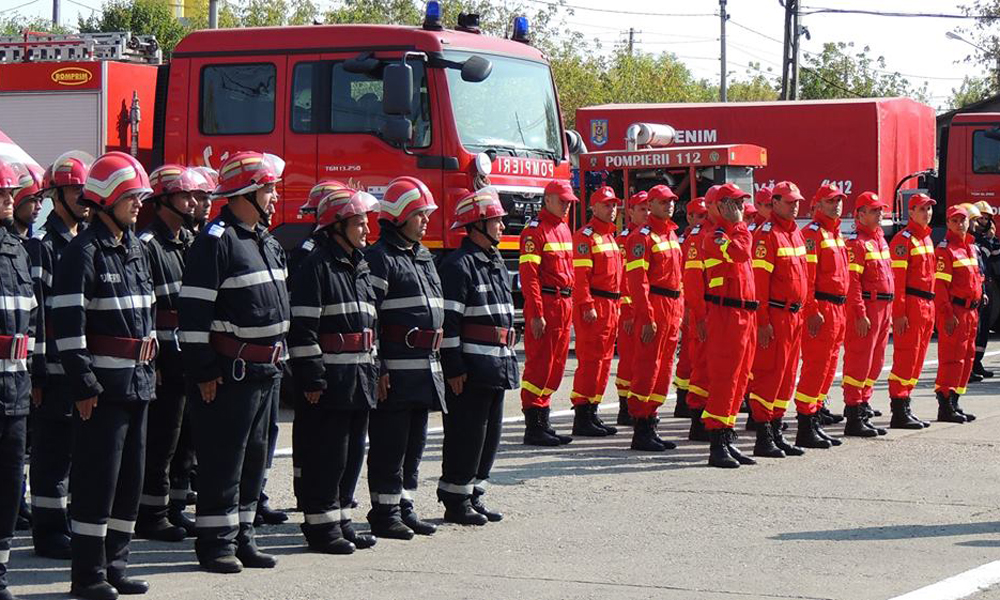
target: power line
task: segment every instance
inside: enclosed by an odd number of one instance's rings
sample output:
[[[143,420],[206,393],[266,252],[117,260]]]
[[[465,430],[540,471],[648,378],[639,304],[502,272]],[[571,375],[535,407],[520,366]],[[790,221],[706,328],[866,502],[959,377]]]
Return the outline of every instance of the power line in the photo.
[[[71,3],[86,9],[97,12],[102,12],[102,10],[74,0],[67,0]]]
[[[14,7],[10,9],[5,9],[4,13],[5,12],[14,12],[22,8],[32,5],[36,3],[41,0],[30,0],[30,1],[20,5]]]
[[[544,0],[526,0],[529,2],[546,5],[551,7],[562,8],[603,13],[635,15],[640,16],[684,17],[717,17],[718,13],[663,13],[639,11],[633,11],[617,9],[594,8],[590,7],[566,4]]]
[[[824,7],[803,7],[801,14],[807,15],[824,13],[833,14],[855,14],[886,17],[925,18],[973,19],[997,19],[998,17],[994,15],[976,15],[933,13],[903,12],[881,11],[857,9],[840,9]]]
[[[783,45],[785,43],[781,40],[773,37],[751,28],[743,25],[730,19],[728,23],[767,39]]]

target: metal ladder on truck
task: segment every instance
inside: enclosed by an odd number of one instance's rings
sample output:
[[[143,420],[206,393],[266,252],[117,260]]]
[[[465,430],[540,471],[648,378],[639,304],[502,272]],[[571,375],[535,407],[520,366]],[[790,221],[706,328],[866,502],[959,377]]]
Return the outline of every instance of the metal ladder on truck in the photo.
[[[0,63],[76,61],[97,61],[108,60],[149,64],[160,64],[162,60],[162,51],[153,35],[134,35],[130,32],[60,34],[26,31],[22,35],[0,36]]]

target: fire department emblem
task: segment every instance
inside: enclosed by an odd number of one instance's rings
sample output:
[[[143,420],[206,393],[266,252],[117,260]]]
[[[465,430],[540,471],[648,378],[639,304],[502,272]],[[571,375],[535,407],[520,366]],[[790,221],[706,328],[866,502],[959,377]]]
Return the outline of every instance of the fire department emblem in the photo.
[[[596,146],[602,146],[606,144],[608,140],[608,119],[591,119],[590,136],[591,142]]]
[[[865,247],[867,251],[872,252],[875,250],[873,242],[869,241],[865,241]]]
[[[903,245],[897,245],[894,250],[894,254],[898,257],[902,257],[906,255],[906,247]]]
[[[527,238],[524,244],[524,252],[529,254],[534,253],[535,249],[536,249],[535,244],[531,238]]]
[[[937,272],[941,272],[945,271],[945,264],[944,260],[939,258],[937,262]]]
[[[712,162],[716,162],[719,160],[720,156],[718,152],[714,151],[712,151],[709,155],[709,160]]]
[[[692,244],[689,248],[687,256],[689,259],[693,259],[697,258],[698,252],[697,253],[697,248],[693,245]]]
[[[849,262],[854,263],[855,261],[855,257],[854,250],[850,248],[848,250],[848,256]]]
[[[643,257],[645,248],[643,243],[639,243],[633,246],[632,253],[635,258]]]
[[[815,250],[815,240],[811,238],[807,239],[806,240],[806,248],[808,252],[814,252]]]
[[[759,259],[766,257],[767,253],[767,246],[762,242],[757,245],[755,252],[755,257]]]
[[[586,254],[589,252],[589,248],[587,244],[586,243],[582,243],[577,246],[577,250],[578,254]]]

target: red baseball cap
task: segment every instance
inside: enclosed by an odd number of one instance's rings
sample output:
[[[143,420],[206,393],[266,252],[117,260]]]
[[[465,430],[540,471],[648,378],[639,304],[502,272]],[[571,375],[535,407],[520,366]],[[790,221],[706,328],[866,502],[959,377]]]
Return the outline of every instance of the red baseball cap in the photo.
[[[753,216],[758,214],[759,212],[756,206],[752,203],[745,203],[743,210],[745,216]]]
[[[628,198],[627,206],[630,208],[634,207],[640,204],[646,203],[649,201],[647,192],[641,191],[634,194]]]
[[[722,200],[729,199],[739,199],[744,200],[750,198],[750,195],[742,190],[735,183],[726,183],[726,184],[711,186],[705,196],[705,200],[706,204],[716,203]]]
[[[686,211],[688,215],[697,214],[707,214],[707,208],[704,201],[704,197],[700,197],[693,200],[689,201],[686,207]]]
[[[933,206],[937,204],[934,199],[923,193],[918,193],[910,196],[908,203],[908,208],[911,210],[922,206],[929,205]]]
[[[970,216],[969,212],[964,206],[960,205],[948,207],[946,214],[946,218],[949,220],[956,216],[963,216],[967,218]]]
[[[838,197],[846,201],[846,196],[839,187],[831,183],[823,185],[815,192],[813,199],[813,203],[817,203],[821,201],[830,200]]]
[[[766,205],[770,205],[772,202],[772,198],[773,192],[772,188],[766,187],[762,187],[758,189],[754,196],[754,202],[757,204]]]
[[[612,187],[604,186],[597,189],[590,197],[590,204],[605,203],[619,205],[620,201],[617,197]]]
[[[858,195],[855,201],[855,209],[862,208],[878,208],[889,209],[889,206],[883,201],[879,197],[875,192],[867,191]]]
[[[781,181],[774,186],[770,191],[771,197],[778,196],[782,198],[789,198],[804,202],[805,199],[797,185],[789,181]]]
[[[548,197],[551,195],[555,195],[561,200],[571,202],[579,202],[579,199],[574,192],[572,187],[568,181],[562,180],[551,180],[546,186],[544,190],[544,197]]]
[[[661,185],[653,186],[647,193],[647,197],[649,201],[660,200],[677,200],[678,198],[674,192],[666,185]]]

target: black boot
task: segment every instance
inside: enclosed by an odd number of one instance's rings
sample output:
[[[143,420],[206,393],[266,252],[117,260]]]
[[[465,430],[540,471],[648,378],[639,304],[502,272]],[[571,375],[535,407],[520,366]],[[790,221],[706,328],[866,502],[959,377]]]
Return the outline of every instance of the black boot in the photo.
[[[604,429],[599,427],[594,423],[591,408],[597,406],[589,403],[578,405],[573,407],[574,413],[574,418],[572,434],[576,436],[589,437],[604,437],[610,434]]]
[[[275,567],[277,563],[277,559],[275,556],[261,552],[258,548],[250,544],[245,544],[238,547],[236,553],[236,558],[247,568],[269,569]]]
[[[802,448],[827,449],[833,445],[817,433],[813,415],[797,414],[798,426],[795,445]]]
[[[19,598],[13,595],[13,594],[9,589],[5,588],[0,588],[0,600],[19,600]]]
[[[783,436],[784,424],[780,416],[770,422],[770,427],[775,446],[784,452],[786,456],[801,456],[805,454],[805,450],[798,446],[790,444]]]
[[[741,465],[730,453],[727,443],[727,434],[725,429],[715,429],[708,432],[710,439],[710,453],[708,465],[720,468],[737,468]]]
[[[609,425],[602,420],[599,415],[599,404],[590,404],[590,412],[593,424],[606,431],[608,435],[615,435],[618,431],[616,427]]]
[[[698,409],[692,410],[691,425],[689,431],[688,438],[690,441],[703,442],[709,442],[710,438],[709,434],[705,427],[701,417],[703,410]]]
[[[627,398],[619,397],[619,411],[617,417],[616,424],[622,426],[634,426],[634,420],[628,411]]]
[[[526,445],[552,447],[561,445],[560,440],[555,436],[550,434],[546,429],[541,426],[540,419],[540,408],[528,408],[523,410],[525,417],[525,430],[523,442]]]
[[[677,448],[676,443],[664,439],[659,436],[657,429],[659,422],[659,418],[655,415],[651,417],[652,421],[651,427],[653,436],[666,450],[672,450]]]
[[[910,417],[920,422],[923,428],[927,428],[931,426],[931,423],[928,421],[920,419],[913,414],[911,406],[913,400],[907,397],[905,404],[905,410]]]
[[[891,413],[890,428],[915,430],[925,428],[923,422],[916,418],[909,409],[910,398],[890,398]]]
[[[956,423],[964,423],[967,421],[966,417],[956,411],[952,404],[950,395],[946,396],[943,392],[937,392],[936,395],[938,402],[938,408],[937,421]]]
[[[820,421],[820,425],[824,426],[836,424],[841,422],[844,420],[843,416],[832,413],[824,402],[817,414]]]
[[[119,596],[119,592],[108,582],[103,580],[84,585],[72,584],[70,595],[88,600],[117,600]]]
[[[202,569],[209,572],[223,574],[232,574],[239,573],[243,570],[243,566],[240,560],[233,555],[225,555],[223,556],[208,558],[199,558],[199,563]]]
[[[842,441],[829,435],[821,428],[821,420],[818,414],[813,414],[813,425],[816,434],[830,443],[834,447],[842,445]]]
[[[977,417],[973,414],[965,412],[959,405],[959,400],[960,396],[955,392],[953,391],[950,396],[950,402],[955,412],[961,415],[965,418],[967,422],[973,422]]]
[[[421,520],[415,511],[412,500],[402,499],[400,505],[400,514],[402,522],[414,532],[419,535],[429,536],[434,534],[437,528],[434,524]]]
[[[359,533],[355,531],[351,520],[342,520],[340,524],[343,537],[354,545],[358,549],[366,549],[375,546],[377,542],[377,538],[373,535],[363,533]]]
[[[136,595],[145,594],[149,589],[149,584],[147,581],[126,576],[124,572],[114,569],[107,569],[107,577],[108,581],[117,591],[120,595]]]
[[[469,497],[464,497],[460,499],[450,499],[444,502],[445,506],[444,521],[451,523],[462,525],[480,526],[485,525],[488,521],[486,516],[478,512],[473,508]]]
[[[168,509],[168,521],[172,524],[185,530],[187,538],[196,536],[196,527],[195,522],[184,514],[184,509],[187,503],[183,500],[171,500]]]
[[[564,435],[558,434],[550,424],[550,408],[546,407],[540,409],[539,418],[539,422],[542,428],[545,429],[548,434],[559,440],[560,445],[564,445],[569,443],[572,441],[572,437]]]
[[[994,376],[994,372],[986,369],[985,368],[981,361],[981,356],[974,362],[974,367],[972,373],[976,374],[984,378],[991,378]],[[977,353],[978,356],[980,353]]]
[[[875,414],[877,412],[866,401],[859,406],[863,423],[869,428],[875,431],[878,436],[883,436],[888,434],[887,430],[871,423],[870,419],[875,416],[880,416]]]
[[[39,537],[34,539],[34,550],[36,555],[45,558],[63,560],[67,560],[71,559],[70,537],[66,535],[59,533]]]
[[[289,518],[288,514],[283,511],[273,509],[269,504],[269,499],[267,495],[262,492],[258,502],[254,524],[256,527],[262,524],[271,525],[277,525],[286,522]]]
[[[749,414],[751,411],[750,409],[749,394],[746,394],[740,407],[740,413],[745,413]]]
[[[747,419],[745,427],[746,431],[758,431],[759,424],[753,417],[752,412],[747,415]]]
[[[867,425],[861,414],[861,406],[845,406],[846,423],[844,432],[844,436],[869,438],[878,436],[877,431]]]
[[[27,503],[23,494],[22,495],[15,527],[15,531],[26,531],[32,529],[32,515],[31,506]]]
[[[667,449],[657,439],[654,432],[654,422],[651,416],[646,418],[636,418],[633,432],[633,436],[630,447],[634,450],[656,452],[661,452]]]
[[[760,423],[756,431],[756,441],[753,452],[754,456],[773,458],[784,458],[786,455],[784,451],[777,447],[771,430],[771,423],[767,422]]]
[[[140,518],[136,524],[135,534],[137,538],[166,542],[178,542],[183,540],[187,535],[187,531],[181,527],[176,526],[171,523],[164,517],[161,517],[157,520],[152,520]]]
[[[688,391],[679,389],[677,391],[677,400],[674,412],[672,417],[679,418],[690,418],[691,412],[686,402]]]
[[[475,488],[471,500],[471,504],[473,509],[487,518],[489,522],[500,522],[503,518],[503,514],[486,506],[482,501],[482,496],[485,494],[479,488]]]
[[[400,515],[400,507],[396,505],[374,504],[367,516],[372,534],[380,538],[385,538],[403,540],[411,540],[414,536],[414,531],[403,522]]]
[[[735,429],[725,429],[726,435],[726,442],[730,455],[742,465],[753,465],[757,464],[754,459],[742,453],[735,444],[737,437]]]

